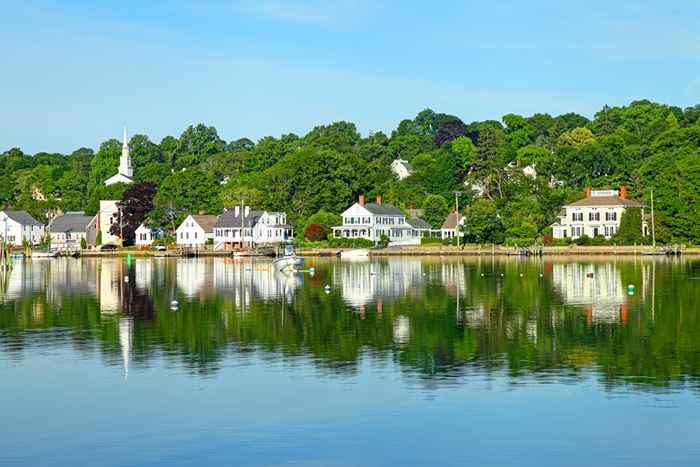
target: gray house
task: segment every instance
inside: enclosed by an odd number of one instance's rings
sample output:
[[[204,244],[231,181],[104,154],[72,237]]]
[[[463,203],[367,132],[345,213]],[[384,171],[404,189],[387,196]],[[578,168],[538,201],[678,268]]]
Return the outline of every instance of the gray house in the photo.
[[[88,245],[94,245],[96,240],[97,232],[97,216],[89,216],[84,214],[84,212],[69,212],[53,219],[48,226],[48,230],[50,235],[52,248],[60,250],[75,251],[81,249],[81,242],[84,238]]]

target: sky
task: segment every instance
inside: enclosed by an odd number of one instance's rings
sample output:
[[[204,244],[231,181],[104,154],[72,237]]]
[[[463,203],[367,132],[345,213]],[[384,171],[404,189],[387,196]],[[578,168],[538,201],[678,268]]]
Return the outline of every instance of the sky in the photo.
[[[157,142],[166,135],[179,135],[187,126],[201,122],[215,127],[225,141],[290,133],[304,134],[315,126],[341,120],[353,121],[364,135],[373,130],[390,133],[402,119],[411,118],[425,108],[458,116],[465,121],[500,118],[507,113],[521,114],[578,112],[591,118],[603,105],[622,105],[644,98],[685,108],[700,103],[700,4],[695,0],[570,2],[535,0],[522,1],[326,0],[178,0],[172,1],[0,0],[0,152],[15,146],[29,153],[43,151],[68,153],[80,147],[97,148],[102,141],[120,137],[122,125]]]

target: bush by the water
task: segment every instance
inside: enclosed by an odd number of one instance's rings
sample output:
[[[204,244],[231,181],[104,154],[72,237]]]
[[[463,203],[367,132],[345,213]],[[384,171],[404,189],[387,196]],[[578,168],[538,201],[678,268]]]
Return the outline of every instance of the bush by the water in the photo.
[[[309,224],[304,233],[304,238],[309,241],[314,242],[325,240],[328,238],[328,232],[327,228],[323,225],[319,224]]]

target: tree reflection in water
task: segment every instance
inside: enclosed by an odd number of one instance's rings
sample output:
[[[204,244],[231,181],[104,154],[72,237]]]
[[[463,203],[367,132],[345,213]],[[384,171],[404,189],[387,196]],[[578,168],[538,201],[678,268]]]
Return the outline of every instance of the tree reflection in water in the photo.
[[[154,358],[167,358],[202,376],[215,373],[226,359],[245,359],[252,353],[285,360],[308,359],[326,371],[342,374],[356,372],[362,357],[394,360],[406,376],[432,384],[448,383],[471,373],[505,372],[513,378],[575,380],[592,371],[610,386],[625,385],[650,389],[682,384],[697,388],[700,371],[700,319],[695,305],[700,297],[696,261],[657,259],[486,259],[396,258],[355,262],[311,259],[316,275],[283,276],[275,272],[266,261],[241,262],[228,259],[134,259],[130,265],[124,259],[70,259],[18,262],[3,286],[0,313],[0,348],[18,358],[38,347],[67,345],[88,352],[98,348],[109,364],[122,364],[126,375],[130,366],[145,366]],[[176,311],[169,309],[172,299],[180,302]],[[629,295],[627,285],[635,285],[635,294]]]

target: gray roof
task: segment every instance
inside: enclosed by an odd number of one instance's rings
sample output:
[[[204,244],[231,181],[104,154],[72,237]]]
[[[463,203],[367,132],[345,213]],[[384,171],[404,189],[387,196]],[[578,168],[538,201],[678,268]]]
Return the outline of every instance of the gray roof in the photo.
[[[55,218],[49,223],[48,230],[55,233],[62,232],[85,232],[89,224],[94,220],[95,216],[90,216],[86,215],[82,212],[70,212]]]
[[[401,210],[397,208],[393,205],[389,203],[375,204],[377,203],[368,203],[364,205],[365,209],[376,215],[384,215],[403,216],[404,214]]]
[[[242,220],[241,217],[241,212],[240,208],[237,216],[235,208],[228,208],[220,215],[216,223],[215,228],[241,228],[242,223],[244,228],[249,228],[254,225],[263,213],[263,211],[250,210],[247,216],[244,215]]]
[[[420,230],[427,230],[431,229],[431,225],[426,221],[420,218],[415,217],[413,218],[407,219],[406,221],[409,225],[415,229]]]
[[[455,229],[459,223],[459,220],[460,222],[462,216],[455,211],[451,211],[448,215],[443,224],[441,228],[444,229]]]
[[[193,215],[191,216],[200,227],[207,233],[212,233],[214,227],[217,223],[219,216],[213,215]]]
[[[43,226],[43,224],[38,221],[34,218],[26,211],[21,211],[5,210],[3,212],[11,219],[17,222],[22,225],[37,226]]]
[[[642,203],[635,200],[619,197],[621,196],[589,196],[589,197],[582,199],[567,205],[565,207],[610,207],[614,206],[635,207],[643,207]]]

